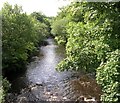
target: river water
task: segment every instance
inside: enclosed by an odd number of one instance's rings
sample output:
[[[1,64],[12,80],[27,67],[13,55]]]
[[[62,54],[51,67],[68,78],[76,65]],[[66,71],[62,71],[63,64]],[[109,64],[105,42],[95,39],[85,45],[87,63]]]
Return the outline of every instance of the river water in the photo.
[[[98,101],[100,97],[101,91],[100,87],[97,84],[94,78],[93,78],[89,75],[80,72],[70,71],[66,71],[62,72],[56,71],[55,67],[56,67],[59,62],[65,57],[65,48],[60,46],[57,46],[54,41],[53,39],[46,39],[46,41],[48,44],[48,45],[40,47],[40,51],[38,56],[33,57],[34,60],[28,64],[27,69],[27,71],[21,76],[15,79],[12,83],[12,94],[9,94],[9,95],[6,100],[6,103],[8,102],[9,103],[13,102],[14,103],[30,103],[28,102],[38,103],[41,101],[73,101],[80,100],[84,98],[89,98],[93,99],[93,98]]]

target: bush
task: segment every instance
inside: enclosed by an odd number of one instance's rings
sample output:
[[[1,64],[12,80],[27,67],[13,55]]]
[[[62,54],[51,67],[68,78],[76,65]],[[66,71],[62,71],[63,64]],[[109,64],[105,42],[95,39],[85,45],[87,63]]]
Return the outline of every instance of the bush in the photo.
[[[6,96],[8,91],[11,86],[11,85],[7,79],[6,78],[2,79],[2,77],[0,77],[0,81],[3,83],[0,85],[0,103],[4,103],[5,99],[5,95]]]
[[[120,76],[120,50],[117,50],[109,54],[108,55],[106,58],[107,59],[106,63],[103,64],[99,67],[97,69],[96,79],[98,83],[99,84],[101,85],[103,93],[101,97],[101,100],[105,102],[103,103],[114,103],[112,102],[116,103],[120,102],[120,78],[119,80]]]

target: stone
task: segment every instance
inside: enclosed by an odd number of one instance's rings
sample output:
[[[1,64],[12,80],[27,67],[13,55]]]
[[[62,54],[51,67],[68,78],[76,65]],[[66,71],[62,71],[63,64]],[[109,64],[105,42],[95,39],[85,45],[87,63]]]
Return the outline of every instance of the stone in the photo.
[[[19,98],[18,99],[18,103],[24,103],[28,100],[27,99],[26,97],[21,97]]]
[[[66,98],[68,97],[63,97],[64,100],[68,99]]]

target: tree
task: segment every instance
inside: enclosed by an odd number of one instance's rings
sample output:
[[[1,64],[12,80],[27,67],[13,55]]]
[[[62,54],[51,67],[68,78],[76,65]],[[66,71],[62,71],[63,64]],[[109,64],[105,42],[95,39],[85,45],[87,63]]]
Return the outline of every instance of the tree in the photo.
[[[109,2],[105,3],[105,2],[98,3],[92,2],[94,3],[86,2],[73,2],[68,6],[63,8],[62,10],[56,18],[58,18],[61,13],[61,17],[66,18],[68,19],[69,23],[67,23],[67,25],[65,29],[67,33],[67,37],[66,50],[67,56],[64,60],[59,63],[56,69],[62,71],[67,69],[68,71],[69,69],[76,70],[82,70],[88,72],[96,72],[96,80],[102,87],[103,94],[100,99],[106,103],[111,103],[113,102],[118,103],[120,100],[120,96],[119,90],[120,92],[120,86],[118,78],[120,77],[120,73],[119,68],[120,64],[119,64],[120,34],[119,35],[120,21],[120,14],[118,5],[120,4],[119,2],[114,3],[114,2],[109,3]],[[66,14],[65,16],[64,14],[64,9]],[[60,25],[62,24],[57,24]]]
[[[3,73],[5,72],[23,70],[23,66],[25,66],[28,58],[30,54],[34,52],[36,49],[36,45],[38,45],[38,43],[42,41],[43,37],[45,37],[47,29],[46,25],[37,21],[36,19],[31,16],[29,16],[25,13],[22,13],[22,8],[16,5],[13,8],[10,4],[6,3],[5,3],[3,8],[2,9],[2,26],[3,31],[2,40],[3,44],[2,47],[3,53],[2,57],[3,63]]]

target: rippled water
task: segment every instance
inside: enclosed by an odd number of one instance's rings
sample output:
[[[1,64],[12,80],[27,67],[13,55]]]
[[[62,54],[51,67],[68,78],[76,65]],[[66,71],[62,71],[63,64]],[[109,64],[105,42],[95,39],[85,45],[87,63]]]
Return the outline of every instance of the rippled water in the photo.
[[[95,97],[96,101],[97,99],[98,101],[101,93],[100,87],[97,85],[95,80],[91,77],[80,72],[69,71],[59,72],[55,70],[56,65],[65,57],[65,49],[56,45],[53,39],[47,39],[48,45],[40,47],[40,51],[39,56],[33,57],[34,61],[29,64],[26,73],[22,76],[20,77],[15,79],[15,81],[13,81],[13,92],[20,93],[15,96],[17,98],[14,100],[20,101],[24,100],[25,101],[36,101],[35,103],[37,103],[37,101],[42,101],[42,100],[47,101],[54,101],[73,100],[77,100],[81,99],[81,96],[89,98]]]

